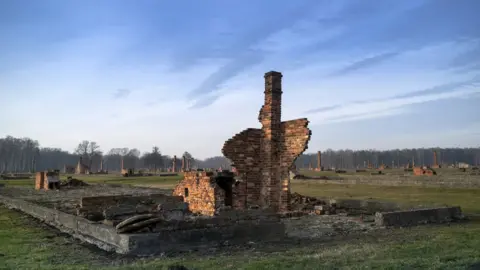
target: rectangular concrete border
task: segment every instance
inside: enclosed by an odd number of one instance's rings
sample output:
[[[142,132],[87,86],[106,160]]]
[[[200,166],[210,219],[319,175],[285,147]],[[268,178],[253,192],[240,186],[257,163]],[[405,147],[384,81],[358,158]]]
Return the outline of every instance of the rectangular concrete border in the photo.
[[[61,231],[69,234],[78,239],[95,245],[104,250],[110,251],[114,251],[118,253],[127,253],[129,239],[128,235],[117,234],[114,228],[103,224],[95,223],[85,218],[81,217],[38,205],[24,200],[12,198],[0,195],[0,202],[10,208],[17,209],[54,227]]]
[[[100,223],[93,222],[82,217],[66,213],[23,200],[0,195],[0,202],[12,209],[17,209],[83,241],[93,244],[106,251],[114,251],[118,253],[140,256],[156,255],[171,251],[185,251],[221,245],[227,242],[231,244],[241,244],[251,241],[274,242],[283,240],[286,235],[284,223],[264,220],[252,221],[240,221],[231,226],[203,228],[187,230],[180,230],[164,231],[156,233],[126,234],[118,234],[114,228]]]

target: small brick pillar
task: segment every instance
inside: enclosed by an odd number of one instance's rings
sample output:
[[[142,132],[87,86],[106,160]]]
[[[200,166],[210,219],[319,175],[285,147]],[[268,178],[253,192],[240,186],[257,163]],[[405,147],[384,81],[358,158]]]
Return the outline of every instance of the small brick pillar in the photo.
[[[122,155],[121,160],[121,165],[120,163],[121,169],[120,167],[121,171],[124,169],[124,159]]]
[[[174,155],[172,165],[172,172],[176,172],[176,163],[177,159],[176,155]]]
[[[100,162],[100,166],[99,170],[102,171],[103,171],[103,162],[104,164],[103,159],[101,159]]]
[[[43,189],[45,185],[45,172],[41,171],[43,172],[38,172],[36,173],[35,182],[35,189],[38,190]]]
[[[318,151],[317,154],[317,170],[319,171],[323,170],[321,168],[321,151]]]
[[[433,166],[431,167],[436,168],[440,167],[438,166],[437,157],[437,152],[435,151],[433,151]]]

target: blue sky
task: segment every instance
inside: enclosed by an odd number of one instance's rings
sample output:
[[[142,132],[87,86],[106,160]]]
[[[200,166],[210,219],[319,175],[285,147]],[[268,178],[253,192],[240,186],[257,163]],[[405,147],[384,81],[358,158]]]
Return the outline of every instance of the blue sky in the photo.
[[[97,141],[105,152],[114,147],[136,147],[145,152],[157,144],[163,153],[173,155],[187,151],[200,158],[219,154],[224,141],[247,127],[260,127],[257,118],[263,99],[263,73],[272,70],[283,72],[283,121],[307,116],[313,133],[307,152],[330,148],[379,149],[421,147],[480,146],[480,0],[299,0],[295,1],[279,0],[244,1],[228,0],[81,0],[1,0],[0,6],[0,89],[2,96],[0,135],[26,136],[39,140],[42,145],[72,150],[83,139]]]

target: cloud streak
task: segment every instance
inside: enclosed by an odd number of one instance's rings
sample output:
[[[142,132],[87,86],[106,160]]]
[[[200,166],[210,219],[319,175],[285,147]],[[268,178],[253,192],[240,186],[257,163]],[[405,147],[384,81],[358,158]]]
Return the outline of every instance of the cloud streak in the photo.
[[[435,95],[453,93],[455,89],[464,87],[475,86],[480,84],[480,75],[478,75],[468,80],[453,82],[436,86],[429,88],[411,92],[404,94],[396,95],[385,98],[364,100],[360,100],[347,103],[321,107],[307,110],[303,113],[307,114],[316,114],[316,113],[333,111],[354,105],[365,105],[384,102],[388,102],[392,100],[421,97]]]
[[[190,91],[187,98],[194,100],[219,89],[221,85],[245,70],[261,63],[265,58],[268,53],[267,51],[251,47],[265,40],[274,34],[291,27],[296,23],[312,14],[312,11],[322,4],[329,1],[308,0],[292,10],[282,15],[274,17],[262,26],[257,28],[243,37],[238,44],[234,47],[237,51],[236,56],[230,59],[228,63],[222,66],[215,72],[209,76],[196,88]],[[201,108],[212,104],[214,102],[201,102],[191,108]]]
[[[356,71],[363,69],[368,69],[368,68],[376,65],[392,58],[399,55],[401,53],[397,52],[386,52],[377,55],[365,58],[359,61],[353,63],[341,69],[330,74],[330,76],[343,76]]]
[[[112,95],[114,100],[122,99],[127,97],[131,94],[131,90],[127,89],[117,89]]]

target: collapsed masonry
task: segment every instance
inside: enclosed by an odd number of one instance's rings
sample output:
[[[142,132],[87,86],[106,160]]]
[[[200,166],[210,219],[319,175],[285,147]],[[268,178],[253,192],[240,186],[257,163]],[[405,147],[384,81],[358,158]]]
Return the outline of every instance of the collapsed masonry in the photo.
[[[232,161],[242,181],[237,185],[233,200],[233,207],[241,209],[254,207],[269,208],[280,212],[289,210],[290,182],[289,171],[297,157],[306,150],[312,132],[307,128],[309,121],[305,118],[281,122],[282,73],[272,71],[265,74],[265,102],[260,111],[258,119],[262,125],[262,129],[247,129],[239,133],[225,143],[222,151],[224,155]]]
[[[293,165],[296,158],[307,149],[307,145],[312,132],[307,128],[309,121],[305,118],[281,122],[282,73],[272,71],[265,74],[265,102],[260,111],[258,119],[262,125],[262,129],[249,128],[237,134],[225,142],[222,151],[224,155],[232,161],[237,171],[237,180],[234,180],[234,175],[230,173],[218,174],[202,172],[187,172],[183,181],[175,188],[174,195],[183,196],[189,203],[191,212],[213,215],[223,207],[229,207],[239,210],[260,208],[264,209],[268,208],[278,212],[290,211],[290,176],[289,172]]]

